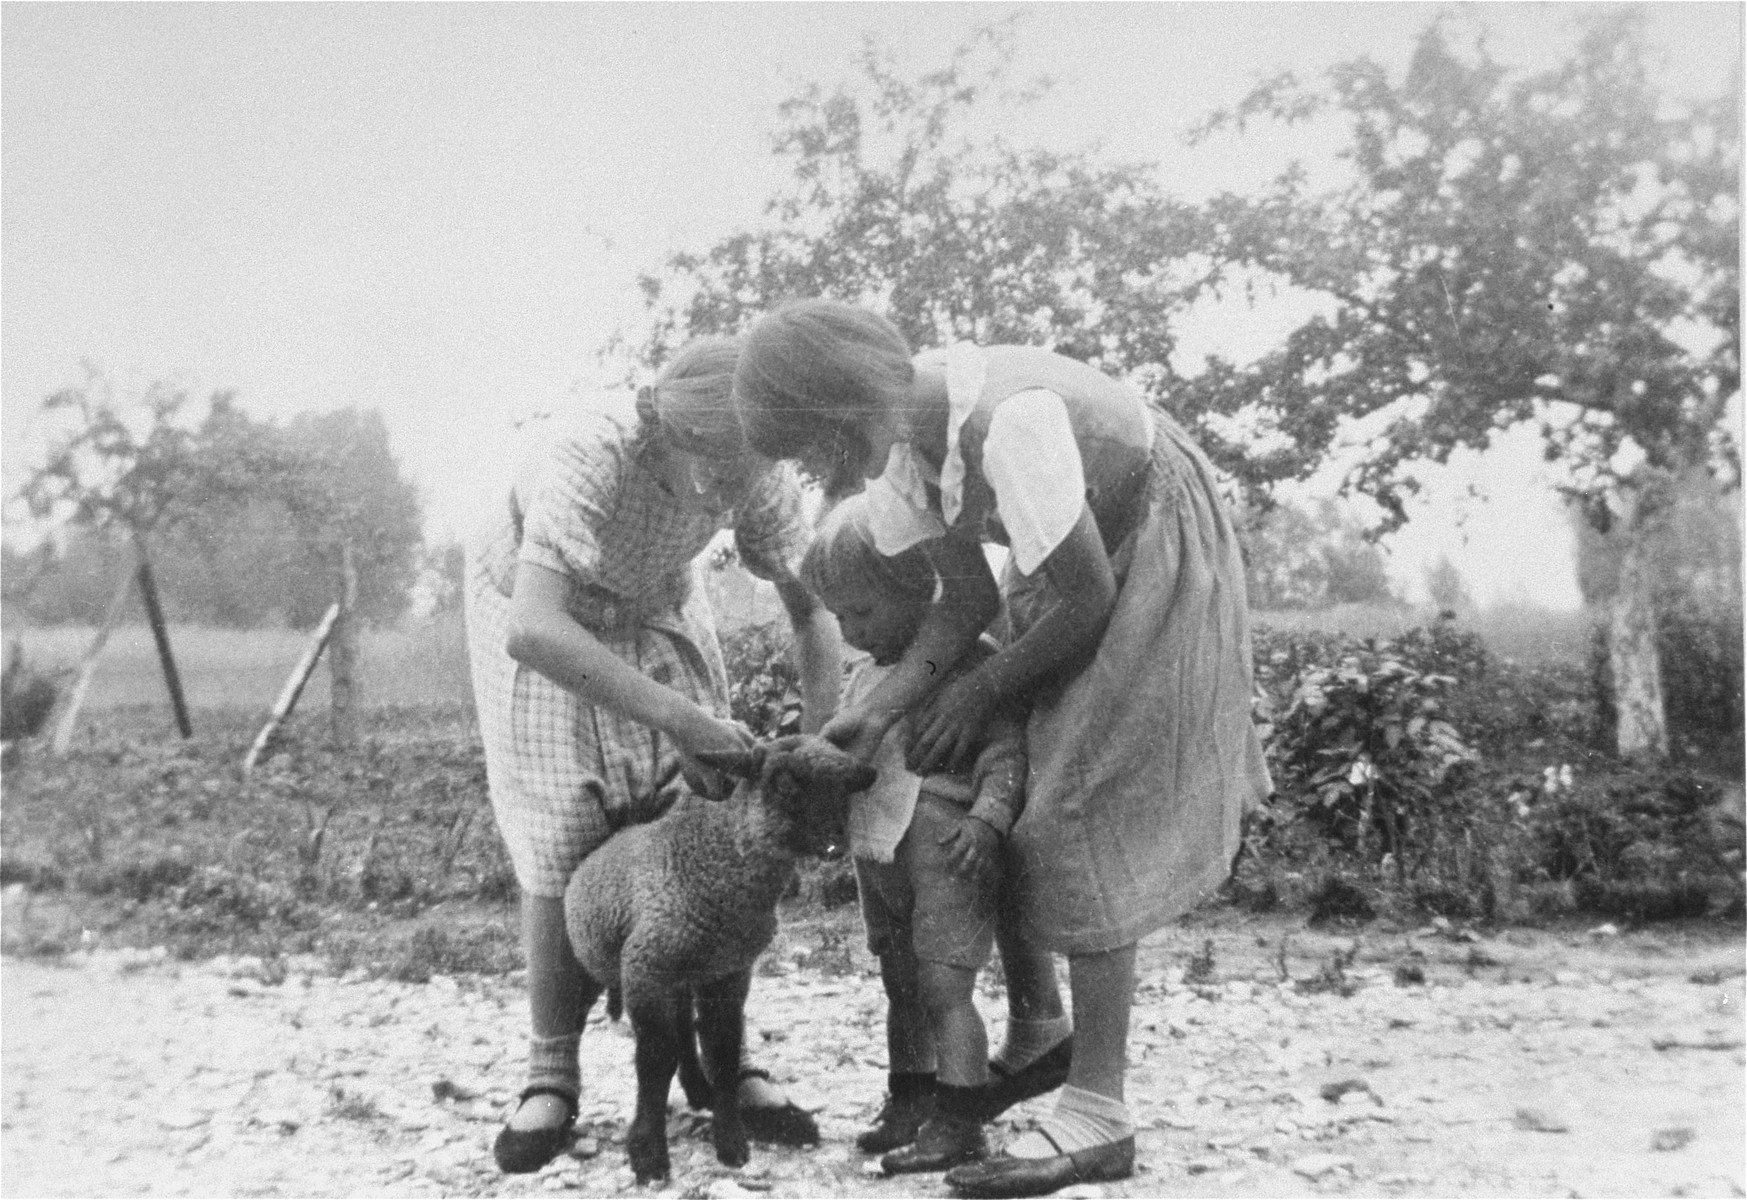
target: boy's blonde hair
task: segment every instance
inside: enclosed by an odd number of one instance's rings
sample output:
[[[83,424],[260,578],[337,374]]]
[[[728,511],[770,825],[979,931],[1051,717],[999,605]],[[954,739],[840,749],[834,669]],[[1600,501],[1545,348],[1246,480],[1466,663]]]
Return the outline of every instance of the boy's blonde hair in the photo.
[[[803,583],[830,608],[832,600],[870,592],[905,600],[932,600],[937,580],[932,565],[919,547],[912,547],[895,556],[883,556],[876,547],[867,519],[865,495],[854,495],[837,504],[822,517],[799,571]]]

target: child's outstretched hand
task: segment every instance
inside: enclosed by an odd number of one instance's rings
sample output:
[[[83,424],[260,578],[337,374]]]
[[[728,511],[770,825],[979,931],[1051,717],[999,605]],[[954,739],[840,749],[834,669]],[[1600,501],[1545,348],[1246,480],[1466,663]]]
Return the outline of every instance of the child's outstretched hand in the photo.
[[[996,867],[1000,836],[995,829],[980,819],[967,815],[960,819],[957,827],[940,838],[938,843],[945,849],[949,867],[959,878],[970,881],[986,880]]]

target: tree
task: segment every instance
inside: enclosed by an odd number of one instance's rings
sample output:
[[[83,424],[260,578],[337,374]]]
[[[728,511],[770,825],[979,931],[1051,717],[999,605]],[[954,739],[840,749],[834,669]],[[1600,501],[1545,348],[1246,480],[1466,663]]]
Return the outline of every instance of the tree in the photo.
[[[1441,610],[1458,613],[1473,610],[1474,602],[1465,579],[1446,554],[1440,554],[1438,560],[1425,570],[1425,585],[1430,600]]]
[[[1251,514],[1245,525],[1245,557],[1249,603],[1264,611],[1323,608],[1335,604],[1397,604],[1389,582],[1383,550],[1365,536],[1361,523],[1335,501],[1324,498],[1308,508],[1293,503],[1281,503]]]
[[[136,401],[115,399],[106,381],[95,375],[85,389],[51,397],[44,410],[71,416],[69,431],[21,493],[36,514],[69,527],[57,546],[46,542],[28,556],[8,549],[7,600],[44,622],[93,622],[100,619],[118,558],[133,557],[133,530],[150,535],[153,570],[168,614],[178,620],[242,628],[282,622],[301,628],[312,627],[335,597],[338,544],[349,538],[355,547],[361,617],[388,622],[405,610],[418,567],[421,538],[417,490],[401,476],[379,414],[351,410],[297,416],[286,428],[250,419],[225,392],[215,396],[197,423],[188,397],[160,385]]]
[[[426,549],[421,568],[421,585],[425,593],[428,611],[433,614],[458,614],[463,611],[466,581],[464,544],[456,541],[446,541]]]
[[[1718,433],[1723,406],[1739,388],[1739,95],[1684,108],[1659,95],[1648,79],[1635,11],[1618,8],[1588,22],[1575,57],[1553,70],[1514,77],[1479,45],[1461,48],[1442,20],[1425,30],[1402,80],[1365,58],[1340,65],[1315,87],[1281,74],[1205,124],[1198,136],[1269,122],[1319,121],[1345,131],[1346,183],[1318,191],[1297,164],[1258,199],[1224,195],[1209,206],[1215,254],[1234,279],[1246,271],[1302,289],[1323,302],[1275,351],[1249,369],[1216,362],[1196,384],[1228,395],[1207,405],[1270,421],[1293,436],[1307,465],[1320,461],[1339,427],[1358,420],[1376,434],[1343,485],[1380,503],[1386,529],[1402,524],[1417,462],[1444,462],[1456,447],[1485,448],[1495,434],[1523,422],[1538,423],[1548,459],[1568,467],[1568,488],[1599,529],[1618,524],[1640,550],[1673,475],[1702,464],[1738,486],[1739,447]],[[1620,712],[1618,748],[1623,755],[1666,753],[1648,574],[1640,553],[1628,549],[1611,621],[1611,648]]]
[[[193,422],[187,392],[159,384],[131,400],[119,398],[103,374],[88,367],[86,384],[53,394],[42,405],[45,416],[63,422],[62,435],[19,492],[33,517],[58,518],[86,531],[122,531],[131,544],[134,561],[117,586],[81,666],[52,743],[57,754],[64,752],[94,666],[135,580],[145,605],[180,732],[186,738],[192,731],[151,566],[149,538],[157,528],[193,518],[203,505],[234,500],[246,486],[248,466],[206,453],[211,445],[229,444],[241,419],[229,393],[215,393],[207,403],[204,419]]]
[[[735,331],[786,298],[823,295],[876,307],[892,319],[917,349],[962,339],[1044,345],[1130,379],[1185,423],[1224,470],[1257,487],[1298,470],[1295,451],[1257,457],[1221,423],[1225,392],[1187,389],[1173,366],[1174,324],[1214,281],[1198,210],[1163,194],[1147,164],[1103,163],[1088,152],[1023,151],[977,129],[988,113],[1035,101],[1047,84],[1016,92],[1007,88],[1013,26],[1010,20],[986,27],[939,68],[907,79],[872,40],[864,46],[859,78],[831,89],[809,85],[782,105],[773,151],[792,165],[792,177],[768,203],[763,227],[733,235],[705,251],[674,254],[663,272],[641,280],[653,323],[647,341],[630,351],[645,366],[657,365],[679,342],[696,335]]]
[[[284,505],[299,536],[292,548],[293,582],[285,600],[290,622],[299,629],[314,625],[335,597],[335,580],[341,570],[341,548],[350,545],[357,577],[357,611],[362,618],[390,621],[406,609],[418,573],[423,542],[417,488],[403,477],[389,446],[386,427],[376,410],[342,409],[320,414],[299,414],[282,432],[286,469],[263,497]]]
[[[1727,496],[1707,472],[1692,470],[1675,480],[1654,516],[1655,524],[1642,554],[1653,589],[1656,647],[1665,671],[1664,701],[1671,744],[1686,754],[1713,759],[1738,773],[1743,732],[1742,553],[1738,492]],[[1600,606],[1611,604],[1617,595],[1629,546],[1620,528],[1603,535],[1574,507],[1579,585],[1585,603]],[[1600,674],[1611,689],[1611,665]]]
[[[101,372],[87,366],[85,384],[55,393],[43,401],[42,412],[63,427],[41,465],[34,470],[18,493],[33,517],[90,529],[118,527],[143,537],[163,526],[194,520],[211,505],[233,503],[247,495],[248,481],[261,464],[256,443],[240,438],[237,431],[248,422],[236,407],[234,393],[214,392],[198,422],[187,391],[158,382],[138,396],[121,397]]]

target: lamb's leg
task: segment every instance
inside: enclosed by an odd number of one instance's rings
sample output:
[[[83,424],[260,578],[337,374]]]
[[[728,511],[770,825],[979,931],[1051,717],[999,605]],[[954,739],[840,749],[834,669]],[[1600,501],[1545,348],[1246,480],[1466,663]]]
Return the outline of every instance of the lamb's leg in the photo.
[[[749,1160],[749,1147],[740,1116],[738,1101],[739,1073],[743,1034],[744,1008],[750,985],[750,971],[744,971],[701,986],[697,989],[699,1034],[708,1075],[715,1083],[712,1123],[712,1138],[720,1163],[734,1167],[743,1165]]]
[[[678,1070],[681,1086],[689,1107],[693,1109],[707,1110],[713,1107],[714,1100],[713,1091],[699,1060],[694,1019],[695,999],[691,989],[684,989],[677,1000],[680,1053]]]
[[[637,1107],[627,1135],[627,1151],[638,1184],[667,1179],[670,1169],[667,1141],[667,1099],[679,1054],[675,990],[667,986],[625,979],[624,1000],[636,1039],[634,1059],[638,1083]]]

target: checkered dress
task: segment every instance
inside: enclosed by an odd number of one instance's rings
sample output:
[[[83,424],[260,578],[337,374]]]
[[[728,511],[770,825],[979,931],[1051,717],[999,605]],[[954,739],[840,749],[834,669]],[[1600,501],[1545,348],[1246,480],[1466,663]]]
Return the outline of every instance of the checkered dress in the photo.
[[[507,655],[504,646],[516,565],[525,561],[562,573],[572,581],[568,610],[610,650],[649,677],[722,717],[727,715],[727,682],[705,590],[696,575],[700,554],[720,528],[733,528],[741,561],[755,574],[771,579],[793,574],[807,540],[797,480],[790,468],[776,467],[758,480],[745,503],[723,519],[679,506],[638,459],[636,425],[609,415],[592,414],[571,424],[544,423],[500,504],[467,543],[466,606],[469,653],[494,814],[522,889],[532,895],[558,898],[581,860],[622,825],[660,816],[680,790],[678,750],[666,736],[604,708],[592,706]]]

